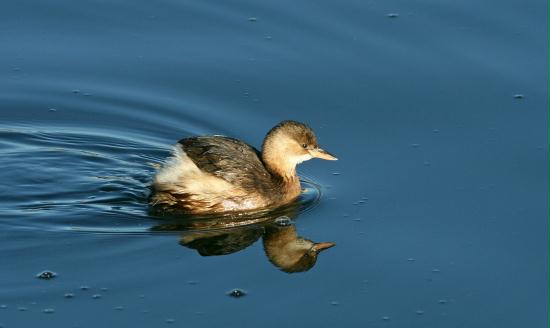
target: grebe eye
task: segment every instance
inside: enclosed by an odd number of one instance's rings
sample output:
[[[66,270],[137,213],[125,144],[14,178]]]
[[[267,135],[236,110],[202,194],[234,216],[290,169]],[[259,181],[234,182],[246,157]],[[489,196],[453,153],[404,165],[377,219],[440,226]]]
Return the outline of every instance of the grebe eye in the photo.
[[[308,147],[308,145],[306,144],[302,144],[302,146],[304,149]]]

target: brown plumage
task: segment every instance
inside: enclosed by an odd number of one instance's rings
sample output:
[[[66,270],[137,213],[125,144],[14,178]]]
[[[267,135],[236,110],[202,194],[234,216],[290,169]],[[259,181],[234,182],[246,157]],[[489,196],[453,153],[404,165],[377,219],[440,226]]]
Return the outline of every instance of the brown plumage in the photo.
[[[315,157],[330,160],[336,160],[336,158],[320,148],[312,130],[304,124],[293,121],[283,121],[270,130],[264,139],[261,152],[249,145],[236,139],[222,136],[193,137],[180,140],[176,146],[173,156],[154,178],[150,200],[150,204],[157,210],[164,212],[180,212],[192,214],[206,214],[248,211],[287,204],[300,195],[300,184],[295,168],[297,164]]]

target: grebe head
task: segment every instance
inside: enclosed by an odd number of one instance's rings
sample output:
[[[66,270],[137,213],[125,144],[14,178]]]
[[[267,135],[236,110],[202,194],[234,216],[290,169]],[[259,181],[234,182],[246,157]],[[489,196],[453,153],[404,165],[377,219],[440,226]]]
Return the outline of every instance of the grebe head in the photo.
[[[267,166],[281,175],[286,176],[295,174],[295,166],[304,161],[314,158],[318,158],[328,160],[337,160],[337,158],[321,148],[319,146],[315,135],[311,128],[304,124],[294,121],[283,121],[271,129],[265,137],[262,147],[262,158]]]

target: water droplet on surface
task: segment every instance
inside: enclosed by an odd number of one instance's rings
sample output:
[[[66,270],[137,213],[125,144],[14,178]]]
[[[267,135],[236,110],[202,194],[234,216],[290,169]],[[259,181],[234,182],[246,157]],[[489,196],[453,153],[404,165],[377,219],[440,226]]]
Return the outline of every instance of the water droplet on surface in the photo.
[[[399,17],[399,14],[397,13],[388,13],[386,16],[389,18],[395,18]]]
[[[244,290],[240,289],[233,289],[227,293],[227,295],[236,298],[238,298],[246,296],[247,293]]]
[[[281,226],[283,227],[292,225],[293,223],[291,219],[289,217],[285,216],[281,216],[277,218],[276,218],[274,222],[276,225]]]
[[[69,298],[67,299],[73,298],[76,296],[72,293],[65,293],[64,296],[64,298]]]
[[[102,298],[102,295],[100,294],[96,294],[92,295],[93,300],[94,299],[98,299]]]
[[[55,311],[55,309],[51,308],[46,308],[41,311],[44,313],[49,314],[53,314]]]
[[[47,270],[46,270],[37,274],[36,277],[40,279],[48,280],[56,277],[57,275],[55,272]]]

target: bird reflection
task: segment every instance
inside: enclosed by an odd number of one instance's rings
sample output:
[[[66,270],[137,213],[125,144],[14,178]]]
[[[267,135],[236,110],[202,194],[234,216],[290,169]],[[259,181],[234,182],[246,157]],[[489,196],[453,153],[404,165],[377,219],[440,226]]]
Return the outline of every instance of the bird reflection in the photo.
[[[317,243],[297,235],[295,224],[291,221],[290,217],[294,217],[297,212],[297,207],[288,207],[282,210],[243,216],[191,219],[180,218],[169,221],[151,228],[155,231],[177,231],[181,232],[179,244],[190,249],[195,249],[201,256],[216,256],[232,254],[247,248],[262,238],[263,248],[268,259],[272,264],[284,272],[291,273],[308,271],[315,265],[319,254],[323,251],[334,246],[334,242],[323,242]]]
[[[310,240],[297,235],[295,226],[293,224],[286,226],[280,226],[276,224],[266,225],[263,237],[263,244],[265,253],[271,263],[283,271],[290,273],[307,271],[315,265],[319,253],[324,250],[336,245],[332,242],[326,242],[316,243]]]

